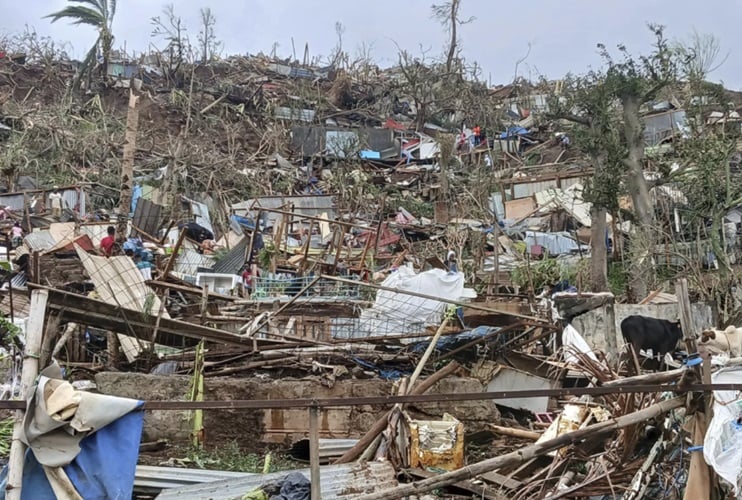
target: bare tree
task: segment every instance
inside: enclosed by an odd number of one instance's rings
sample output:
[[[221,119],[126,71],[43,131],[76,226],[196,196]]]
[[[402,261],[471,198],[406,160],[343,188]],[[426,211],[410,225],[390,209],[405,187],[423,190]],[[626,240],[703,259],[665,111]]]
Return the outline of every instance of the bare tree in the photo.
[[[151,22],[153,29],[151,36],[162,38],[167,42],[164,52],[167,53],[168,61],[160,61],[167,74],[169,80],[174,80],[181,67],[191,53],[191,46],[190,41],[187,35],[187,29],[179,16],[175,13],[173,4],[168,4],[163,8],[164,19],[159,16],[151,18]]]
[[[330,59],[330,66],[337,66],[341,64],[345,58],[343,47],[343,36],[345,32],[345,27],[340,21],[336,21],[335,26],[335,32],[337,37],[337,41],[336,45],[333,49],[332,55]]]
[[[445,29],[450,38],[446,56],[446,72],[451,73],[453,62],[457,58],[460,43],[457,30],[458,26],[470,23],[476,19],[473,16],[463,20],[459,18],[459,11],[462,0],[451,0],[441,4],[435,4],[431,6],[432,14],[434,18],[438,20]]]
[[[222,42],[217,40],[215,32],[216,18],[209,7],[200,9],[201,24],[201,28],[198,35],[199,50],[202,60],[203,65],[214,59],[223,46]]]
[[[721,45],[719,40],[714,34],[699,33],[695,28],[687,41],[676,43],[675,48],[683,61],[684,68],[687,74],[690,79],[703,80],[711,73],[723,65],[729,57],[729,51],[719,60],[721,53]]]

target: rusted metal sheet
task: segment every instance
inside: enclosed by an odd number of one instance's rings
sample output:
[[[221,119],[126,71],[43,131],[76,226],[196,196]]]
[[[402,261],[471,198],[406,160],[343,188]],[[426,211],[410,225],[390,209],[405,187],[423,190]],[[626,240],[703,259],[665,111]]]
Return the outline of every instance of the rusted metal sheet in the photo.
[[[163,207],[144,198],[140,198],[137,203],[135,212],[132,221],[132,225],[142,231],[156,237],[162,221],[162,217]]]
[[[443,420],[436,421],[408,420],[410,438],[409,457],[410,467],[434,467],[452,471],[464,466],[464,427],[462,423],[449,414],[444,414]]]

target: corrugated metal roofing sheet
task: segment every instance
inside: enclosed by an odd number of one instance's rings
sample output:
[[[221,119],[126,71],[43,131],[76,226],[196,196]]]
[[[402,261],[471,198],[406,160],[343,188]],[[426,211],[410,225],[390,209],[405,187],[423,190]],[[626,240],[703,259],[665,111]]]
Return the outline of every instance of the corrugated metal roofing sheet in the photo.
[[[300,109],[285,107],[276,107],[274,113],[274,117],[280,119],[309,122],[313,121],[315,117],[315,111],[310,109]]]
[[[137,204],[135,212],[131,223],[136,227],[150,235],[156,236],[161,224],[163,207],[162,206],[144,198],[140,198]]]
[[[189,276],[195,276],[197,273],[199,268],[212,269],[215,263],[215,259],[211,256],[200,254],[195,250],[183,248],[179,256],[173,269],[178,273]]]
[[[41,252],[52,248],[56,245],[56,241],[48,230],[42,230],[33,232],[25,236],[24,243],[29,247],[30,251],[37,251]]]
[[[260,475],[247,473],[198,469],[137,465],[134,484],[135,490],[159,491],[191,485],[221,480],[236,479]]]
[[[245,261],[246,251],[249,244],[249,238],[243,237],[238,244],[231,249],[226,255],[217,262],[213,268],[213,273],[238,274]]]
[[[353,498],[379,490],[389,488],[398,485],[395,470],[389,462],[370,462],[327,466],[320,469],[322,500],[328,500],[342,498]],[[158,496],[157,500],[181,500],[185,498],[192,500],[200,499],[207,500],[228,500],[241,497],[264,484],[279,481],[291,472],[301,472],[305,477],[310,478],[309,468],[296,471],[286,471],[262,475],[228,479],[178,488],[165,491]]]
[[[255,217],[259,208],[279,209],[281,207],[290,204],[294,206],[294,213],[298,216],[304,215],[317,217],[326,214],[329,220],[334,220],[336,216],[333,196],[327,195],[309,195],[305,196],[284,196],[262,197],[241,202],[232,205],[231,208],[234,213],[242,216]],[[264,213],[261,222],[261,228],[275,225],[281,218],[281,214],[271,213]]]

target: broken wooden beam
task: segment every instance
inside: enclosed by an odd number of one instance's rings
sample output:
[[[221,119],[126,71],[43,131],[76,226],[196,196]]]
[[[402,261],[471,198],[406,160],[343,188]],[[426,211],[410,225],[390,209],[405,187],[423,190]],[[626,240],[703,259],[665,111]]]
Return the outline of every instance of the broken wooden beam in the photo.
[[[530,445],[510,453],[482,461],[451,472],[442,474],[417,482],[409,483],[363,496],[364,500],[392,500],[410,495],[423,493],[447,486],[472,477],[504,467],[518,464],[531,458],[543,455],[551,451],[559,449],[567,445],[579,442],[587,438],[593,439],[616,430],[630,426],[658,416],[684,405],[686,397],[678,397],[660,402],[641,410],[571,432],[566,433],[553,439]]]
[[[45,290],[34,290],[31,294],[31,300],[25,346],[23,350],[23,361],[21,375],[21,384],[20,391],[24,406],[34,387],[35,381],[39,371],[39,361],[47,309],[49,293]],[[22,442],[24,410],[17,410],[10,449],[8,465],[8,473],[5,494],[6,499],[18,500],[22,499],[22,482],[26,445]]]
[[[496,490],[485,483],[476,483],[470,480],[463,480],[452,484],[449,486],[473,494],[472,498],[490,500],[505,500],[505,496],[497,492]],[[427,479],[437,476],[435,472],[428,471],[423,469],[408,469],[404,471],[411,476],[416,478]]]
[[[619,378],[605,382],[600,385],[603,387],[620,387],[636,385],[655,384],[665,383],[675,381],[680,379],[683,373],[687,371],[685,367],[663,372],[651,373],[629,377]]]
[[[542,433],[528,430],[501,426],[490,424],[489,427],[492,431],[498,434],[525,439],[535,440],[539,439],[542,435]]]
[[[139,338],[150,339],[155,327],[159,322],[158,333],[170,335],[246,347],[250,346],[251,340],[242,338],[238,335],[222,330],[162,317],[145,313],[141,311],[126,310],[110,304],[81,295],[33,284],[28,284],[31,289],[47,290],[49,298],[49,308],[58,311],[63,320],[76,322],[80,324],[94,326],[107,330],[111,330],[127,335],[134,335]],[[268,344],[276,343],[260,339],[260,342]],[[122,316],[122,311],[127,311],[126,317]]]
[[[388,417],[391,412],[387,412],[383,417],[377,420],[367,432],[358,442],[355,446],[349,450],[333,463],[338,464],[347,463],[354,460],[360,456],[364,451],[385,429],[388,423]],[[452,361],[442,368],[421,382],[418,386],[413,388],[409,393],[413,395],[423,394],[436,383],[446,377],[454,373],[460,366],[456,361]]]
[[[165,289],[177,291],[190,294],[202,296],[203,292],[202,287],[194,286],[188,287],[190,286],[180,285],[158,280],[146,280],[145,283],[153,288]],[[237,301],[237,297],[216,293],[212,291],[209,291],[208,296],[210,298],[232,302]]]

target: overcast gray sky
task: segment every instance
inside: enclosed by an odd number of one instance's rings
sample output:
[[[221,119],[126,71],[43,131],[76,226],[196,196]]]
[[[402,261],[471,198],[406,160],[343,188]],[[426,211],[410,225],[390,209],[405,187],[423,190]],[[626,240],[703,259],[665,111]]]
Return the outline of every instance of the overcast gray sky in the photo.
[[[462,0],[462,17],[476,16],[476,20],[460,29],[464,56],[470,61],[476,60],[483,67],[483,76],[496,84],[512,80],[515,62],[526,54],[529,41],[533,48],[518,72],[524,76],[558,78],[569,72],[581,73],[600,62],[595,47],[599,41],[611,47],[623,42],[635,53],[648,51],[651,38],[646,22],[664,24],[671,39],[687,38],[693,29],[716,35],[729,56],[725,64],[710,76],[734,90],[742,90],[742,35],[738,25],[742,15],[742,0],[708,0],[701,2],[689,0],[537,0],[512,3],[483,0]],[[396,62],[397,45],[419,55],[421,45],[433,55],[440,54],[445,43],[445,34],[435,20],[430,18],[430,0],[176,0],[175,11],[182,17],[194,42],[198,31],[198,12],[201,7],[210,7],[217,18],[216,34],[225,44],[225,53],[269,53],[274,43],[278,43],[278,54],[285,57],[292,54],[292,36],[300,59],[306,42],[312,56],[329,54],[336,43],[335,22],[340,21],[345,27],[344,48],[353,54],[362,43],[371,44],[375,59],[384,67]],[[65,20],[51,25],[43,16],[65,6],[65,0],[0,0],[0,35],[21,31],[27,23],[40,33],[71,44],[73,56],[81,58],[96,37],[91,26],[70,26]],[[128,50],[145,50],[152,41],[150,18],[160,14],[167,1],[151,0],[118,0],[118,10],[114,24],[117,48],[125,42]]]

